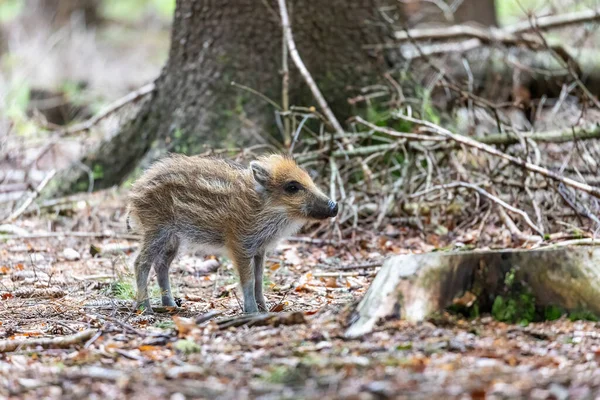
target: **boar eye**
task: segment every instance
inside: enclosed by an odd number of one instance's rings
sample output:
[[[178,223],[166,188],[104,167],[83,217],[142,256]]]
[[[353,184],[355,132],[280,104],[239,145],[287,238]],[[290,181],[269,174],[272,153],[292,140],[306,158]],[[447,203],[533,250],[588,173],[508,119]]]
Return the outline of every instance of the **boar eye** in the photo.
[[[298,192],[302,187],[298,182],[294,181],[293,181],[285,184],[284,189],[286,193],[290,194],[294,194]]]

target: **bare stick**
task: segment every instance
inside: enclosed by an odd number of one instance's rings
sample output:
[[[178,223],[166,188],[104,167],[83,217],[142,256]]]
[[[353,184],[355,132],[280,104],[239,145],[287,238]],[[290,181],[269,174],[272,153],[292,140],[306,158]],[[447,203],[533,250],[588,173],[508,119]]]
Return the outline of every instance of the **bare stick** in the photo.
[[[550,143],[561,143],[579,140],[587,140],[600,138],[600,125],[595,124],[581,127],[570,127],[566,129],[541,132],[531,132],[515,134],[507,133],[497,133],[473,138],[479,142],[487,144],[497,144],[506,145],[519,143],[521,138],[534,140],[535,142]]]
[[[20,207],[16,209],[13,213],[6,218],[5,222],[12,222],[25,212],[25,211],[31,204],[40,194],[44,188],[56,174],[56,170],[53,169],[48,173],[42,181],[23,203]]]
[[[596,10],[587,10],[583,11],[560,15],[535,18],[531,21],[524,21],[501,29],[495,28],[489,29],[485,29],[470,25],[457,25],[441,28],[410,29],[408,32],[406,30],[394,32],[395,39],[399,41],[405,41],[411,39],[416,41],[435,40],[448,40],[464,38],[475,38],[487,43],[492,42],[500,42],[505,44],[528,43],[540,44],[539,39],[529,35],[523,36],[522,34],[535,29],[540,30],[548,30],[600,20],[600,11]]]
[[[377,132],[383,133],[392,137],[410,140],[429,141],[445,141],[445,139],[440,137],[434,137],[429,135],[425,135],[412,133],[399,132],[389,128],[383,127],[378,126],[369,122],[365,120],[359,116],[354,117],[355,122],[356,121],[363,125],[364,125]]]
[[[314,278],[315,277],[349,277],[370,276],[374,276],[376,272],[373,271],[369,272],[317,272],[313,273]]]
[[[51,338],[27,339],[1,340],[0,343],[0,353],[11,352],[23,348],[30,348],[39,346],[45,348],[67,348],[75,344],[84,342],[91,338],[97,331],[96,329],[89,329],[73,335]]]
[[[584,245],[588,246],[595,245],[600,245],[600,239],[594,238],[582,238],[584,239],[579,239],[567,240],[552,244],[543,248],[563,247],[567,246]]]
[[[396,40],[402,41],[411,40],[417,41],[428,40],[443,40],[463,38],[475,38],[485,43],[491,43],[496,42],[511,45],[523,43],[539,46],[542,44],[538,37],[530,34],[518,36],[502,29],[494,28],[486,29],[468,25],[456,25],[454,26],[441,28],[419,29],[407,31],[399,31],[394,34]]]
[[[456,142],[482,151],[489,154],[497,156],[523,168],[540,174],[546,177],[587,193],[595,197],[600,198],[600,189],[582,182],[577,181],[567,177],[562,176],[554,172],[542,167],[502,152],[491,146],[479,142],[466,136],[455,134],[444,128],[430,122],[406,116],[400,113],[393,113],[396,117],[421,125],[426,128],[424,130],[447,137]]]
[[[288,49],[287,44],[285,39],[282,42],[282,108],[283,112],[289,112],[289,76],[288,53]],[[284,115],[283,118],[284,127],[283,131],[284,147],[290,147],[291,143],[291,138],[290,115]],[[285,27],[283,27],[283,33],[284,39],[285,37]]]
[[[559,15],[540,17],[534,19],[534,27],[529,21],[525,21],[506,27],[505,30],[514,33],[519,33],[528,31],[533,29],[546,30],[561,28],[571,25],[575,25],[600,20],[600,10],[584,10],[576,12]]]
[[[498,207],[498,212],[501,218],[506,226],[513,236],[524,242],[530,242],[537,243],[543,241],[543,237],[536,235],[526,235],[520,230],[518,228],[502,207]]]
[[[381,267],[383,263],[383,261],[373,261],[371,262],[367,262],[359,264],[356,264],[344,266],[340,266],[334,267],[326,265],[319,265],[319,267],[341,271],[355,270],[360,269],[369,269]]]
[[[286,4],[286,0],[278,0],[284,36],[287,43],[288,50],[291,57],[310,89],[318,104],[334,129],[338,133],[345,133],[341,125],[331,110],[323,95],[302,60],[296,47],[293,37]]]

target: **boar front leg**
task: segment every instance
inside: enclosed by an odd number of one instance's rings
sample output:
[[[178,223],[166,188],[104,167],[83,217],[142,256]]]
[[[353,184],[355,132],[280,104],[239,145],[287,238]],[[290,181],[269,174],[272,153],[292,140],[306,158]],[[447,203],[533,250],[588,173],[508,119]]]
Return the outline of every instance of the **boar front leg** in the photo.
[[[258,312],[258,308],[255,293],[255,279],[252,258],[242,257],[235,257],[234,262],[235,266],[239,274],[242,291],[244,299],[244,313],[254,313]]]
[[[264,264],[265,254],[266,253],[262,252],[253,257],[255,285],[254,291],[257,304],[259,311],[264,312],[268,311],[265,300],[263,292],[263,280]]]

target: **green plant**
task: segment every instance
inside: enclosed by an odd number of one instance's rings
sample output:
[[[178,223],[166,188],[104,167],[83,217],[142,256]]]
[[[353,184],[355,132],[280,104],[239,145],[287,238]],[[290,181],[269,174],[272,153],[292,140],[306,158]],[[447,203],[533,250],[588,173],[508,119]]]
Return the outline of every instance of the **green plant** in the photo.
[[[575,310],[569,313],[568,317],[570,321],[583,320],[596,322],[599,320],[597,315],[594,313],[588,310],[584,309],[578,309],[580,310]]]
[[[492,316],[498,321],[510,323],[519,323],[523,325],[526,325],[535,319],[535,301],[531,293],[525,292],[527,293],[514,294],[510,294],[509,297],[498,296],[496,297],[492,306]]]
[[[557,306],[551,305],[550,306],[546,306],[544,309],[544,319],[549,321],[553,321],[559,319],[565,313],[563,309]]]
[[[135,299],[135,290],[132,283],[128,281],[122,280],[118,280],[111,283],[110,287],[110,295],[118,299],[124,300],[128,300]]]

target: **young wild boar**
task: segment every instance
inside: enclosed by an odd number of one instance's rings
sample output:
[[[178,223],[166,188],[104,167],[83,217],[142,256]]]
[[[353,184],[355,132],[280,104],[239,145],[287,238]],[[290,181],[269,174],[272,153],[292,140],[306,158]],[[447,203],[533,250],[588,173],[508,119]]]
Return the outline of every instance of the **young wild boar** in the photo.
[[[317,188],[309,175],[290,158],[279,155],[266,156],[251,162],[249,167],[224,159],[195,156],[172,155],[156,163],[134,184],[130,194],[128,219],[143,236],[142,248],[135,262],[138,304],[151,312],[147,289],[149,271],[153,264],[156,272],[164,306],[175,306],[169,283],[168,270],[179,249],[189,247],[200,250],[205,254],[220,254],[228,256],[233,262],[239,274],[244,300],[244,311],[248,313],[267,310],[262,287],[265,252],[273,248],[279,240],[294,233],[308,220],[335,217],[338,211],[338,205]]]

